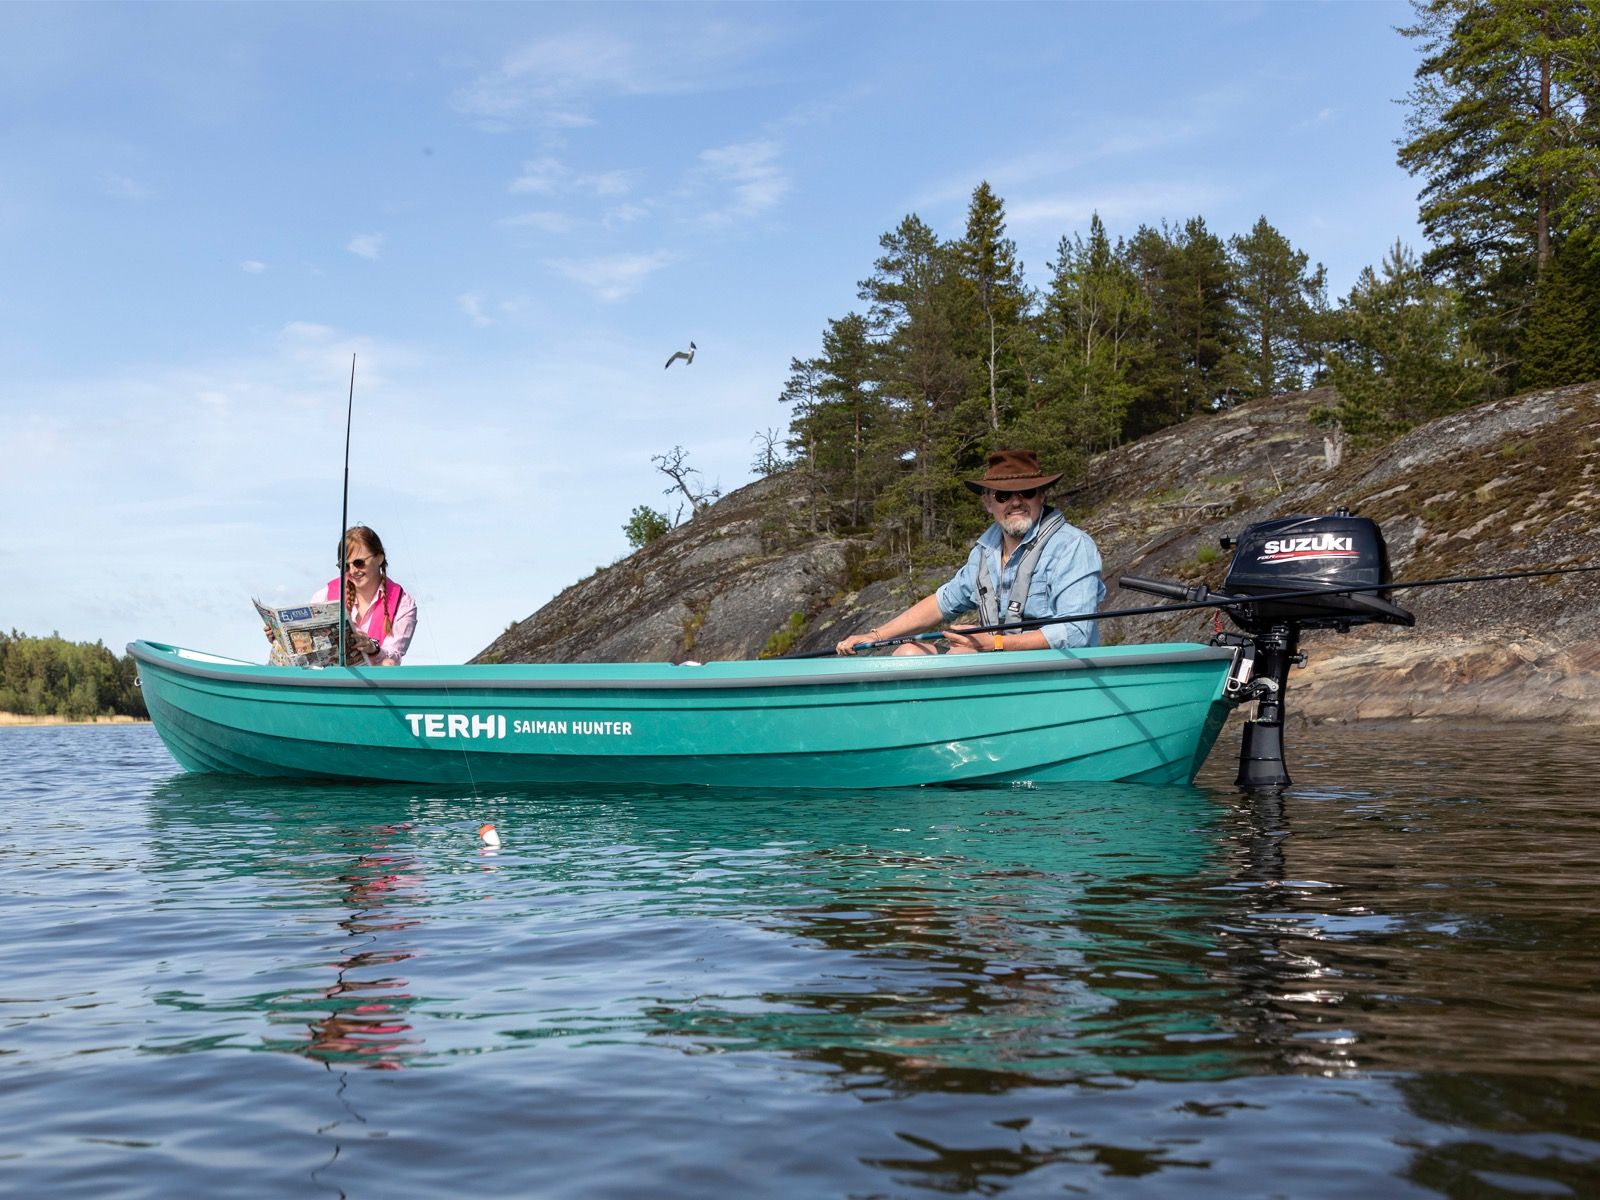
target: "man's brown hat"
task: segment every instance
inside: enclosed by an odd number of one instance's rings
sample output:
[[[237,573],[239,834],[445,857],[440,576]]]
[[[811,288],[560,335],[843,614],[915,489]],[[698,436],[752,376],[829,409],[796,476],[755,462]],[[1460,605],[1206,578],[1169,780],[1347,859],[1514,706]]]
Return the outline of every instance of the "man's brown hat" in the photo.
[[[1064,473],[1046,474],[1041,470],[1035,453],[1029,450],[997,450],[988,456],[986,473],[982,479],[962,481],[974,492],[981,495],[986,489],[996,491],[1015,491],[1048,487],[1061,479]]]

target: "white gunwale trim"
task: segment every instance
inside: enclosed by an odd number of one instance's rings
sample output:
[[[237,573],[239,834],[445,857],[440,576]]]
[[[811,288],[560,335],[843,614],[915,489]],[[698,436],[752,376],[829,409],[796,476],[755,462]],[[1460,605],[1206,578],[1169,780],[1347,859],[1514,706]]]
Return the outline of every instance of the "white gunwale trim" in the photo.
[[[229,662],[174,649],[167,652],[137,641],[128,646],[129,655],[155,669],[207,680],[274,686],[395,691],[457,691],[516,690],[533,692],[602,690],[611,691],[734,690],[786,687],[826,687],[908,683],[944,679],[1092,670],[1112,670],[1156,664],[1232,660],[1231,648],[1198,646],[1096,657],[1081,650],[1070,656],[1028,654],[942,656],[934,666],[925,659],[909,659],[905,670],[879,669],[857,674],[837,672],[763,677],[697,677],[694,667],[684,667],[682,677],[660,678],[531,679],[525,676],[500,678],[496,674],[537,664],[482,665],[471,668],[473,675],[412,678],[405,667],[321,668],[270,667],[241,664],[243,671],[221,665]]]

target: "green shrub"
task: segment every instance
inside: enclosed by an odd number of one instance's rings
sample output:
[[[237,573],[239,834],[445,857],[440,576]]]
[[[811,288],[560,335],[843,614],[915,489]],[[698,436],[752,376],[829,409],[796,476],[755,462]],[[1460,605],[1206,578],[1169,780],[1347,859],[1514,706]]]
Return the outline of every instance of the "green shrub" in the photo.
[[[630,544],[636,549],[642,548],[665,534],[672,528],[666,515],[647,506],[641,505],[635,508],[631,517],[623,528]]]
[[[791,614],[787,622],[770,636],[758,657],[764,659],[781,657],[791,649],[804,631],[807,623],[803,612],[796,611]]]

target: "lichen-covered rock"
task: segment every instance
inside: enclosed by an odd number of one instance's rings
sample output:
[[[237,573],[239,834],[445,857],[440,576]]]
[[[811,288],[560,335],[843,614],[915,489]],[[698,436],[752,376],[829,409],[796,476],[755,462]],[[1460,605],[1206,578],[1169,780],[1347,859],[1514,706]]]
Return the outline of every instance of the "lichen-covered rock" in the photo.
[[[1310,414],[1338,400],[1327,388],[1259,401],[1196,419],[1095,457],[1083,481],[1056,497],[1073,521],[1094,535],[1105,561],[1109,609],[1150,606],[1156,598],[1115,586],[1122,573],[1220,585],[1229,559],[1218,539],[1273,516],[1328,513],[1342,505],[1380,522],[1396,580],[1476,575],[1600,560],[1600,383],[1555,389],[1485,404],[1433,422],[1368,455],[1336,452]],[[709,660],[826,650],[847,633],[874,625],[924,595],[958,567],[961,556],[913,577],[853,579],[850,540],[794,538],[804,507],[795,481],[779,474],[740,489],[646,548],[574,585],[492,643],[475,661]],[[1345,634],[1315,631],[1304,638],[1310,666],[1291,675],[1291,710],[1306,719],[1415,718],[1600,722],[1600,573],[1396,592],[1394,599],[1417,614],[1416,628],[1368,627]],[[1207,640],[1217,621],[1212,611],[1106,620],[1101,627],[1105,641]]]

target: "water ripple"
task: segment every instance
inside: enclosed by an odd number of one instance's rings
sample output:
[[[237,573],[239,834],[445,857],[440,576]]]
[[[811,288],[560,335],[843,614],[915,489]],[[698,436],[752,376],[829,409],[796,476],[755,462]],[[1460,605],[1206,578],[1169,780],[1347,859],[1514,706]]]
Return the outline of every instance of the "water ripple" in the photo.
[[[0,965],[0,1112],[10,1132],[6,1174],[19,1195],[424,1195],[470,1190],[487,1195],[700,1197],[771,1194],[775,1177],[804,1195],[1040,1194],[1269,1195],[1290,1179],[1318,1178],[1316,1195],[1588,1195],[1600,1190],[1600,1064],[1584,1052],[1600,1017],[1600,960],[1589,919],[1600,806],[1589,790],[1600,748],[1583,738],[1520,739],[1514,761],[1484,732],[1370,731],[1352,769],[1345,730],[1300,736],[1294,771],[1314,784],[1249,800],[1226,788],[1231,763],[1212,762],[1199,788],[1079,787],[820,794],[592,789],[460,793],[401,786],[303,785],[178,774],[148,727],[0,730],[0,882],[12,900]],[[498,851],[476,840],[484,820],[502,831]]]

